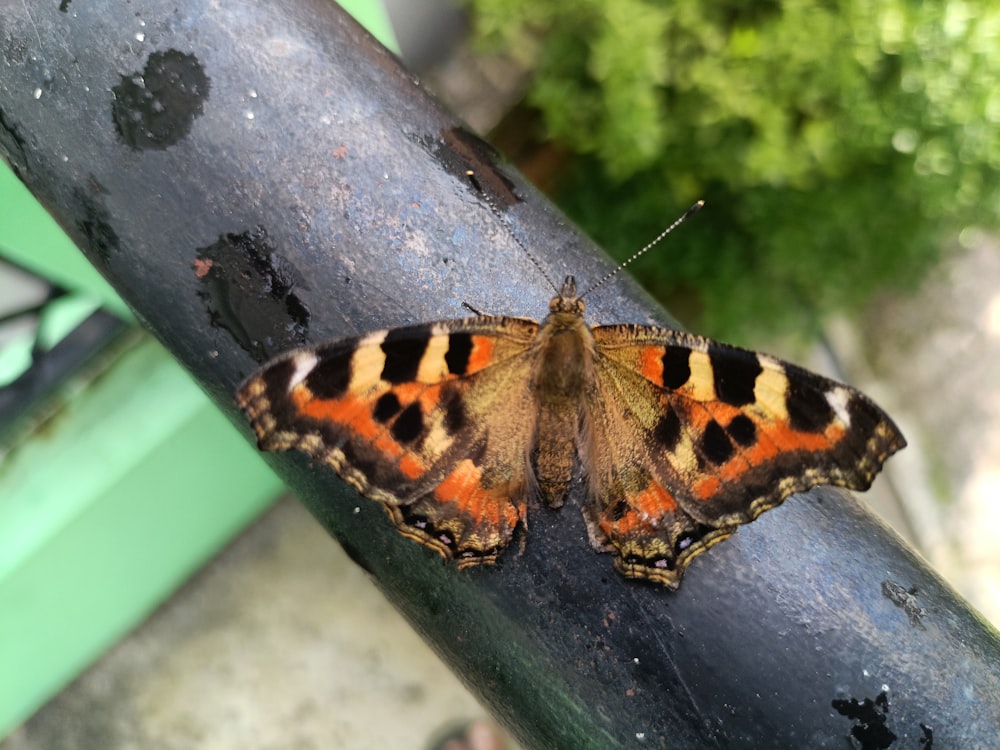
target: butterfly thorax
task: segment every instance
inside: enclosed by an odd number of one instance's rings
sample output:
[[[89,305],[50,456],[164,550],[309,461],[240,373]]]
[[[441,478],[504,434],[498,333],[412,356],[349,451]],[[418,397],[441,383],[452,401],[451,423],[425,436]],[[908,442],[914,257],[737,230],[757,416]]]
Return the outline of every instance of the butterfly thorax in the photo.
[[[594,338],[583,317],[584,303],[577,295],[575,280],[570,276],[565,281],[561,291],[550,303],[550,313],[540,327],[534,347],[536,351],[531,381],[531,388],[539,414],[538,425],[532,453],[537,480],[544,499],[553,507],[561,506],[570,481],[580,426],[580,405],[587,386],[593,382]]]
[[[534,346],[536,353],[531,387],[543,409],[546,404],[565,402],[578,403],[583,389],[590,373],[594,354],[594,341],[592,333],[584,321],[584,302],[576,295],[576,284],[573,276],[567,276],[560,293],[550,301],[550,313],[541,324]]]

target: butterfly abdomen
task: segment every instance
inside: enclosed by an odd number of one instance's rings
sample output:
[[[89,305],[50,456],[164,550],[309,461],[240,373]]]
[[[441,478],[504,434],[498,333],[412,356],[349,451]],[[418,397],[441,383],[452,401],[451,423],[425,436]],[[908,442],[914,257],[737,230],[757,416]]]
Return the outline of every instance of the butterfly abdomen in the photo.
[[[571,478],[575,459],[580,417],[580,407],[586,390],[593,382],[594,340],[589,328],[584,324],[581,312],[573,311],[552,312],[540,329],[535,345],[537,351],[531,378],[531,389],[538,408],[538,420],[533,457],[536,478],[544,500],[551,507],[562,506]]]

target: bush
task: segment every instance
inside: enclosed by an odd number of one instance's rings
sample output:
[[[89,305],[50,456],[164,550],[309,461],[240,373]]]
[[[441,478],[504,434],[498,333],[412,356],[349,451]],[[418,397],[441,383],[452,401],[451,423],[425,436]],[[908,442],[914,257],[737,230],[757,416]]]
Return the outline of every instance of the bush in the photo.
[[[479,40],[514,51],[536,72],[527,103],[541,111],[547,134],[576,154],[557,186],[555,199],[606,248],[626,258],[697,198],[706,199],[706,210],[636,271],[661,298],[682,293],[696,301],[704,330],[733,337],[749,322],[771,328],[812,328],[824,312],[857,309],[879,285],[913,283],[932,264],[944,239],[970,223],[993,229],[1000,204],[1000,42],[1000,8],[982,0],[937,3],[849,0],[750,3],[632,0],[471,0]]]

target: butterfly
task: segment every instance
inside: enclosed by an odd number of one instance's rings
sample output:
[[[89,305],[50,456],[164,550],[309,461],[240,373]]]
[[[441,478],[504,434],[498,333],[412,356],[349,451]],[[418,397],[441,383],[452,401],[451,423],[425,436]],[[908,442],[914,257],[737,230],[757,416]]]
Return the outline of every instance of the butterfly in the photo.
[[[625,576],[676,587],[692,559],[795,493],[823,484],[866,491],[889,456],[906,445],[890,417],[858,390],[775,358],[673,329],[630,324],[591,326],[584,319],[585,303],[570,275],[550,302],[545,320],[485,315],[391,329],[287,352],[268,363],[239,387],[236,401],[249,417],[262,451],[299,450],[328,465],[363,495],[381,503],[400,532],[463,567],[494,563],[526,521],[528,508],[536,497],[554,509],[562,505],[579,463],[588,489],[583,514],[593,548],[614,554],[614,567]],[[698,208],[698,204],[658,237],[657,241]]]

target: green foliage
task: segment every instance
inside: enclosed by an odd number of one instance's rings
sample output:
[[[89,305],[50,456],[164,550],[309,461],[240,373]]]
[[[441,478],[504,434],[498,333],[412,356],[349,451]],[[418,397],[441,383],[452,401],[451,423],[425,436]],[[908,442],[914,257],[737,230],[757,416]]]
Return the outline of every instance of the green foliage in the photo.
[[[528,102],[541,112],[549,135],[579,155],[560,183],[557,200],[606,247],[625,258],[697,198],[705,198],[707,209],[635,272],[661,296],[692,292],[708,330],[733,336],[747,322],[768,327],[812,327],[821,313],[858,307],[880,284],[913,282],[932,264],[943,238],[970,223],[995,228],[1000,198],[1000,7],[985,0],[927,3],[902,0],[771,0],[765,3],[629,0],[471,0],[479,39],[515,52],[536,71]]]

